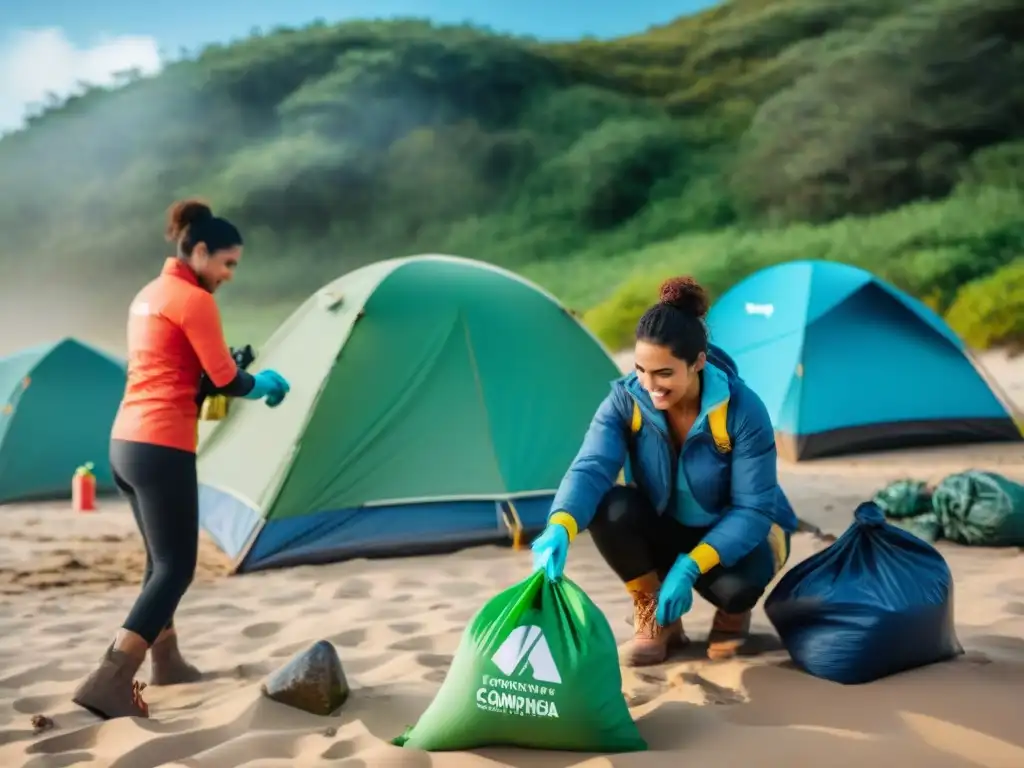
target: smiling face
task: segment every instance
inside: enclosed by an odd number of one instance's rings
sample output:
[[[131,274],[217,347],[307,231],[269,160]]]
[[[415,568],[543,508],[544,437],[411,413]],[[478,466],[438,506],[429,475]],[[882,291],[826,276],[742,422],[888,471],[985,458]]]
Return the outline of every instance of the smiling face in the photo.
[[[196,245],[189,259],[189,263],[196,274],[202,287],[212,294],[223,284],[231,280],[242,256],[242,246],[236,246],[220,249],[212,253],[208,252],[205,243],[200,242]]]
[[[693,365],[674,356],[669,348],[638,339],[635,346],[635,367],[640,383],[649,394],[655,407],[660,410],[669,410],[689,396],[699,396],[699,373],[706,363],[706,356],[702,351]]]

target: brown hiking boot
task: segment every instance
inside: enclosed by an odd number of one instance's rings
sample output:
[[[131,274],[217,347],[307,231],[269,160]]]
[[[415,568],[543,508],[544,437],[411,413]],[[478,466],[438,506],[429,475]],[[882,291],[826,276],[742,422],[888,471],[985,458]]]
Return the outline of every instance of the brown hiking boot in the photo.
[[[715,614],[708,640],[707,657],[712,660],[724,660],[734,657],[749,636],[751,617],[750,611],[738,614],[728,614],[719,609]]]
[[[625,586],[633,598],[634,605],[633,624],[635,637],[620,650],[620,662],[628,667],[654,665],[664,662],[667,657],[669,648],[673,646],[682,647],[689,641],[684,632],[681,619],[666,627],[659,626],[656,619],[658,596],[661,584],[656,575],[652,573],[630,582]]]
[[[145,684],[133,679],[145,657],[133,656],[123,651],[116,650],[111,646],[104,655],[98,667],[75,689],[72,700],[76,704],[105,719],[124,717],[149,717],[148,706],[141,697],[141,691],[145,688]]]
[[[158,638],[150,649],[151,668],[150,685],[157,686],[163,686],[198,682],[203,677],[199,670],[184,659],[179,649],[176,631],[172,631]]]

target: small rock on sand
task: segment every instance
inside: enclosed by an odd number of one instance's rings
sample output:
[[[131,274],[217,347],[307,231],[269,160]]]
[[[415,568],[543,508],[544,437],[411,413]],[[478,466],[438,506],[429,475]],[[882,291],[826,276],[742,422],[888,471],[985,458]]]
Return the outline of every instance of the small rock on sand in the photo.
[[[347,700],[350,690],[337,651],[331,643],[325,640],[320,640],[305,650],[297,654],[282,667],[268,677],[262,687],[263,694],[273,700],[313,714],[325,716],[337,710]]]

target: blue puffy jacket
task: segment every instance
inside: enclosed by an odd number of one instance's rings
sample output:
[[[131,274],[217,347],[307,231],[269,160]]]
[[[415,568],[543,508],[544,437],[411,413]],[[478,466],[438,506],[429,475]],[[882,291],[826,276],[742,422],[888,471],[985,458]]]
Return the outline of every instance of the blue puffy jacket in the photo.
[[[603,496],[614,486],[621,470],[626,469],[626,482],[634,482],[649,498],[659,514],[676,509],[676,471],[679,466],[685,474],[694,510],[685,524],[708,529],[701,542],[714,549],[722,566],[732,566],[768,537],[773,523],[789,534],[796,530],[797,518],[778,482],[774,430],[762,400],[739,378],[734,361],[721,349],[711,344],[704,372],[700,412],[693,428],[683,443],[681,461],[675,456],[665,415],[656,409],[634,372],[614,381],[611,392],[599,406],[578,453],[562,481],[552,504],[552,514],[563,512],[571,515],[580,531],[588,526]],[[732,452],[719,452],[712,435],[708,414],[728,399],[726,426],[732,445]],[[642,420],[639,432],[632,432],[634,402],[638,405]]]

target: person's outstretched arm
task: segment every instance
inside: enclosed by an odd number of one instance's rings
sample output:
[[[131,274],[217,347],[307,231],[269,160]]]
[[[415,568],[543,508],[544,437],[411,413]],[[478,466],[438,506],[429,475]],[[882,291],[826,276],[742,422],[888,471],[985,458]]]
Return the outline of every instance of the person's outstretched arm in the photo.
[[[182,328],[199,359],[202,367],[217,393],[240,397],[250,392],[254,385],[253,377],[238,367],[225,340],[218,307],[212,295],[197,291],[189,297],[182,322]]]
[[[579,531],[585,529],[593,518],[600,502],[613,486],[626,461],[628,447],[624,412],[630,412],[625,401],[630,399],[628,393],[615,389],[605,398],[596,412],[576,456],[562,480],[554,499],[548,522],[565,526],[572,540]]]

